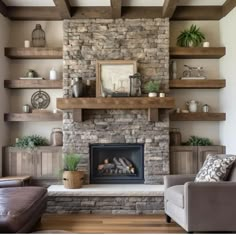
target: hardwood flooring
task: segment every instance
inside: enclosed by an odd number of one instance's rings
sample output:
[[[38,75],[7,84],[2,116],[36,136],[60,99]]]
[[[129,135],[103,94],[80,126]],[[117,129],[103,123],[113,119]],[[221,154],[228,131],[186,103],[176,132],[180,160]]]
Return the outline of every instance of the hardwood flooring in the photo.
[[[184,233],[184,230],[174,222],[167,224],[164,215],[103,215],[74,214],[58,215],[52,214],[45,214],[43,217],[41,222],[35,230],[63,230],[74,233]]]

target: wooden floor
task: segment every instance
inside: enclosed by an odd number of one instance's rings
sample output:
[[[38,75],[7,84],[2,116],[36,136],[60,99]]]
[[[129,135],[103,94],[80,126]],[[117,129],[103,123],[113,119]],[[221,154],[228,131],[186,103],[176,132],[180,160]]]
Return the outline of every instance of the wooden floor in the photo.
[[[65,230],[69,232],[76,233],[184,233],[184,230],[175,223],[166,224],[164,215],[87,215],[83,214],[61,215],[53,215],[44,215],[41,222],[38,226],[36,230]]]

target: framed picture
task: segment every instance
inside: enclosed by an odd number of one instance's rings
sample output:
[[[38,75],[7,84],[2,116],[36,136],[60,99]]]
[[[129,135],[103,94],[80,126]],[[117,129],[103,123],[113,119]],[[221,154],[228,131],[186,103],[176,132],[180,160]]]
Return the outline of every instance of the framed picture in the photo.
[[[96,68],[96,96],[99,97],[122,97],[129,96],[130,94],[130,80],[129,76],[130,76],[137,72],[137,62],[133,60],[111,60],[107,61],[106,60],[102,61],[97,61]]]

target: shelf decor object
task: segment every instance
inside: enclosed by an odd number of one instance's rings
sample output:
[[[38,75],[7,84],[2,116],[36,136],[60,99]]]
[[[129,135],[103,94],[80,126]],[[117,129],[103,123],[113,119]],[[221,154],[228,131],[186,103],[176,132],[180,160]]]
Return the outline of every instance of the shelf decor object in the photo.
[[[45,47],[46,45],[46,40],[45,33],[40,24],[36,24],[36,26],[32,33],[32,46],[35,47]]]

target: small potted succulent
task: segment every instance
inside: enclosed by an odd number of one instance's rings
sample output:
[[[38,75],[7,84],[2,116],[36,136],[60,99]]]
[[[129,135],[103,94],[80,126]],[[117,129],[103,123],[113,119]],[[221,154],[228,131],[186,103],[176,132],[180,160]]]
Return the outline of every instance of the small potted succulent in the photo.
[[[65,188],[70,189],[76,189],[81,188],[82,184],[83,184],[84,172],[82,171],[78,171],[78,164],[79,164],[81,159],[80,155],[72,153],[71,153],[64,155],[64,162],[63,179],[63,183]]]
[[[147,82],[145,86],[145,89],[147,93],[148,91],[148,96],[151,97],[157,97],[157,93],[159,90],[160,86],[160,82],[156,80],[154,82],[153,80],[148,82]]]
[[[181,47],[197,47],[201,45],[205,39],[205,36],[196,25],[190,25],[192,26],[188,29],[186,29],[183,31],[181,33],[178,37],[177,40],[177,45]]]

